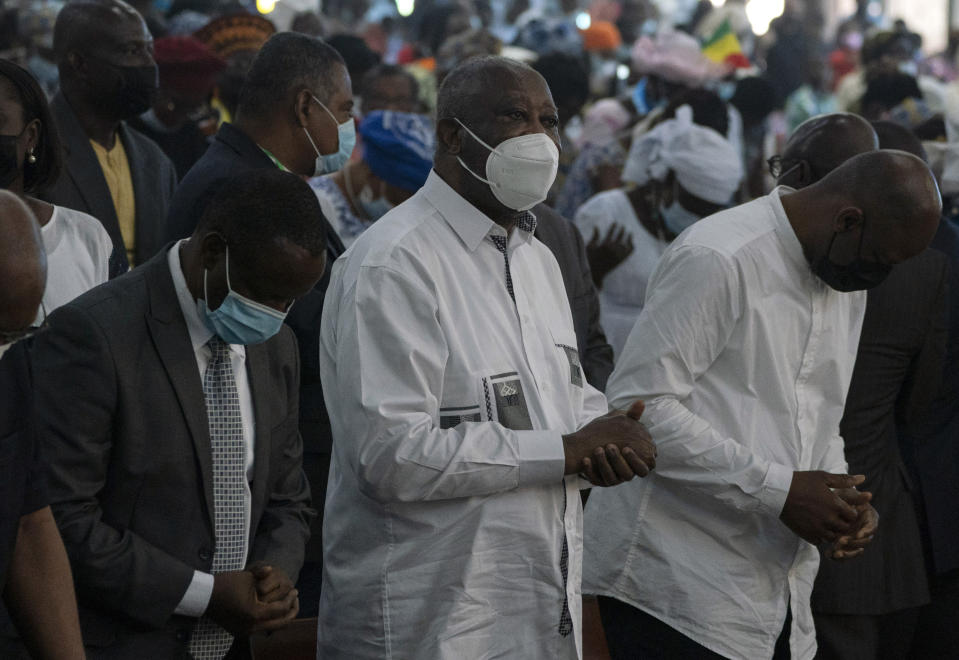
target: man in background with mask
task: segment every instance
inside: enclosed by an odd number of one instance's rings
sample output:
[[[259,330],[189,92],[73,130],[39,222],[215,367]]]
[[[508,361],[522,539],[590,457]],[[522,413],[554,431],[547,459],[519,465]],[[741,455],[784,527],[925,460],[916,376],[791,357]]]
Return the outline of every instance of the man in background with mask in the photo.
[[[113,240],[114,250],[110,260],[111,278],[152,257],[164,245],[166,234],[164,227],[168,208],[177,180],[174,166],[155,143],[124,123],[149,109],[157,86],[157,68],[152,55],[152,38],[140,13],[121,0],[81,0],[66,4],[58,15],[54,30],[54,44],[60,79],[60,90],[51,102],[51,110],[64,147],[63,172],[44,197],[46,201],[90,214],[102,223]]]
[[[396,205],[408,199],[425,183],[431,169],[435,142],[435,131],[432,120],[426,115],[391,111],[375,111],[365,116],[360,127],[362,157],[349,163],[331,176],[316,177],[309,182],[317,195],[324,214],[347,247],[374,222]]]
[[[639,398],[647,400],[650,429],[659,450],[658,472],[646,483],[593,493],[586,514],[585,591],[598,594],[612,658],[734,657],[811,659],[817,650],[809,597],[819,560],[816,545],[825,544],[831,558],[848,559],[862,553],[879,524],[868,494],[855,490],[865,477],[848,475],[838,428],[854,366],[868,289],[879,284],[894,266],[926,248],[938,226],[941,200],[934,177],[920,158],[899,151],[873,151],[855,156],[817,182],[796,192],[781,186],[765,197],[704,219],[677,238],[663,256],[649,283],[646,303],[606,389],[613,406],[624,406]]]
[[[326,246],[314,194],[300,178],[274,169],[241,174],[221,187],[194,233],[125,277],[99,287],[50,314],[49,329],[36,337],[33,350],[38,437],[48,463],[50,500],[73,565],[83,633],[90,657],[159,658],[223,658],[237,635],[238,647],[249,632],[283,627],[298,613],[297,591],[292,587],[302,562],[310,522],[309,491],[302,469],[298,419],[299,367],[296,340],[282,321],[293,302],[308,293],[325,270]]]
[[[335,439],[324,527],[324,586],[320,603],[318,656],[326,660],[395,657],[456,659],[498,655],[536,660],[581,658],[580,580],[582,536],[578,473],[599,485],[613,485],[649,473],[656,454],[641,423],[642,403],[607,415],[606,399],[584,380],[562,275],[551,252],[533,236],[537,220],[528,210],[545,199],[558,167],[558,113],[543,78],[525,65],[496,56],[470,59],[448,75],[439,93],[435,165],[422,189],[369,228],[335,266],[323,316],[320,365]]]
[[[306,35],[288,32],[274,35],[260,49],[249,71],[239,98],[235,123],[223,123],[212,145],[185,177],[175,194],[169,214],[170,240],[190,236],[217,190],[236,173],[263,169],[288,171],[305,178],[334,173],[347,163],[355,143],[351,82],[344,62],[339,53],[323,41]],[[299,301],[286,320],[298,339],[301,369],[300,428],[304,441],[304,466],[311,484],[315,505],[322,511],[331,442],[328,417],[324,405],[319,373],[319,327],[330,267],[346,248],[319,208],[314,220],[327,239],[327,270],[314,289]],[[318,549],[309,553],[299,586],[304,593],[305,615],[315,615],[315,604],[319,595],[322,558]],[[312,527],[312,537],[319,538],[321,527],[318,521]]]

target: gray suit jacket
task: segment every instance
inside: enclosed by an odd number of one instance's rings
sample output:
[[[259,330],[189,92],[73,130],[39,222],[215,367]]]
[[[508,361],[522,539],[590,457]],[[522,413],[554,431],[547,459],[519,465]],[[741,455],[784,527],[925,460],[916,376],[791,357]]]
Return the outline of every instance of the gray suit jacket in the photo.
[[[947,286],[947,261],[942,253],[930,249],[895,267],[885,283],[869,292],[856,363],[840,427],[850,474],[866,474],[866,482],[859,488],[873,493],[872,503],[880,515],[878,534],[860,557],[838,563],[823,556],[812,597],[812,606],[815,613],[877,615],[927,603],[929,598],[918,522],[913,501],[918,497],[899,452],[899,435],[924,414],[938,388],[946,340],[945,309]]]
[[[40,196],[48,202],[90,214],[101,222],[113,240],[114,250],[110,260],[110,278],[126,272],[129,266],[119,225],[109,188],[95,153],[75,113],[61,92],[52,99],[50,106],[64,148],[63,159],[64,168],[56,184]],[[121,122],[119,132],[129,163],[135,198],[135,257],[137,264],[145,263],[166,244],[166,217],[177,181],[174,165],[152,140]]]
[[[50,328],[38,336],[33,350],[38,436],[49,465],[50,500],[73,567],[85,643],[109,657],[178,657],[183,654],[195,620],[173,615],[196,570],[210,571],[214,549],[211,447],[202,385],[188,331],[179,306],[164,250],[146,265],[83,295],[50,315]],[[247,347],[247,367],[255,415],[255,459],[248,561],[265,560],[283,569],[295,581],[302,562],[310,522],[309,489],[301,468],[302,444],[298,430],[299,363],[293,332],[284,327],[279,334],[262,344]]]

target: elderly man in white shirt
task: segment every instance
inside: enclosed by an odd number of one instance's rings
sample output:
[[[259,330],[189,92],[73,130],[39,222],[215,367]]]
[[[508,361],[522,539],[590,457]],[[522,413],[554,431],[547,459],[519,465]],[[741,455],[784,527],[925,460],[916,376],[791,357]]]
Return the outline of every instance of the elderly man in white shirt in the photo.
[[[582,514],[577,473],[600,485],[612,485],[649,472],[655,451],[641,423],[642,403],[632,405],[627,413],[609,413],[605,398],[584,380],[560,270],[550,251],[533,236],[535,217],[526,211],[544,199],[558,168],[557,111],[542,77],[525,65],[501,58],[478,58],[449,73],[439,94],[436,167],[422,189],[371,227],[335,265],[323,316],[320,366],[335,439],[324,523],[324,576],[318,628],[318,659],[408,658],[413,659],[502,657],[551,660],[581,658]]]
[[[848,477],[838,428],[858,346],[867,288],[878,284],[893,266],[926,248],[938,224],[941,201],[934,178],[922,161],[904,152],[874,151],[854,157],[815,184],[796,192],[781,186],[767,196],[703,220],[678,237],[664,255],[649,284],[647,302],[608,385],[610,403],[620,407],[642,397],[647,403],[646,421],[659,451],[656,473],[643,482],[593,493],[585,515],[584,592],[598,594],[613,658],[813,658],[816,646],[809,597],[819,558],[815,544],[830,542],[834,559],[861,554],[879,522],[866,494],[855,491],[863,476]]]

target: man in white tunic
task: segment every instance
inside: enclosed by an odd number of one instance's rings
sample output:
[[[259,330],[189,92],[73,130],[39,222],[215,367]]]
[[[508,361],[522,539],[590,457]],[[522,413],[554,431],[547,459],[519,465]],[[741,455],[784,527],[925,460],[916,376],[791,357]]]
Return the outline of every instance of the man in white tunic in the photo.
[[[863,290],[879,283],[892,267],[928,246],[938,223],[941,201],[933,175],[920,160],[904,152],[874,151],[854,157],[815,184],[796,192],[781,186],[767,196],[703,220],[678,237],[664,255],[649,284],[647,302],[608,385],[611,404],[622,407],[641,397],[648,404],[645,418],[658,449],[657,473],[640,483],[594,492],[586,512],[584,592],[598,594],[613,658],[790,658],[813,658],[816,643],[808,599],[819,562],[815,544],[830,543],[836,559],[859,555],[879,522],[866,494],[855,491],[863,476],[848,476],[838,428],[857,350],[866,297]]]
[[[439,94],[436,163],[424,187],[365,232],[335,265],[323,317],[320,366],[335,438],[324,525],[324,581],[320,605],[318,659],[475,659],[479,658],[566,659],[581,657],[580,587],[582,563],[582,516],[579,472],[597,484],[612,485],[649,472],[655,452],[639,419],[643,404],[633,405],[627,414],[609,413],[605,398],[583,379],[569,306],[558,266],[550,251],[533,236],[535,217],[526,210],[544,199],[556,173],[559,140],[556,109],[544,80],[527,66],[500,58],[472,59],[448,75]]]

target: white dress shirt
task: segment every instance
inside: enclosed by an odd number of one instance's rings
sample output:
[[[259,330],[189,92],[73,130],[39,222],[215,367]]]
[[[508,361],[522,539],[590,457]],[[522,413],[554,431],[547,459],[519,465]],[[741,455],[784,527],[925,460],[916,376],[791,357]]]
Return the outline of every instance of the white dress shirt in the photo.
[[[47,259],[47,279],[43,297],[43,305],[47,314],[92,288],[107,281],[109,274],[108,261],[113,248],[112,240],[100,222],[90,215],[60,206],[54,206],[53,214],[47,224],[40,229]]]
[[[682,234],[665,253],[650,282],[646,304],[607,387],[611,404],[622,409],[638,398],[646,400],[644,419],[658,448],[657,468],[650,477],[612,489],[594,489],[586,511],[584,591],[613,597],[645,611],[718,654],[751,660],[771,657],[791,600],[793,619],[790,642],[793,659],[813,658],[816,646],[809,598],[819,559],[817,548],[796,536],[779,519],[795,471],[820,469],[843,474],[847,468],[838,429],[854,364],[866,300],[865,292],[838,293],[813,275],[779,199],[789,188],[778,188],[770,195],[703,220]]]
[[[186,238],[173,245],[168,254],[168,262],[177,296],[195,354],[201,384],[212,353],[207,343],[214,336],[200,317],[196,302],[189,290],[181,266],[179,248]],[[251,510],[251,497],[250,482],[253,478],[254,456],[254,412],[250,387],[246,367],[245,345],[230,344],[230,356],[239,400],[246,454],[245,466],[247,479],[244,494],[246,528],[249,532]],[[176,614],[198,617],[205,613],[213,589],[214,575],[195,570],[192,581],[175,611]],[[248,544],[249,533],[244,536],[244,544]]]
[[[490,237],[508,235],[432,172],[422,190],[371,226],[335,264],[323,314],[321,340],[321,371],[334,440],[324,523],[324,581],[320,604],[318,657],[327,660],[512,657],[527,660],[576,658],[581,655],[580,605],[582,522],[578,477],[564,478],[563,436],[608,410],[604,396],[586,383],[578,362],[573,324],[560,270],[551,252],[529,232],[516,227],[508,237],[507,250],[515,303],[507,290],[504,257]],[[560,558],[564,533],[570,550],[566,594],[575,627],[565,638],[558,631],[564,595]]]
[[[618,361],[628,336],[642,310],[648,281],[661,256],[669,244],[664,238],[653,235],[642,225],[625,191],[619,188],[600,193],[590,198],[576,213],[574,223],[588,244],[596,229],[603,238],[614,224],[625,229],[625,236],[632,239],[634,250],[624,261],[607,274],[599,291],[601,325]]]

